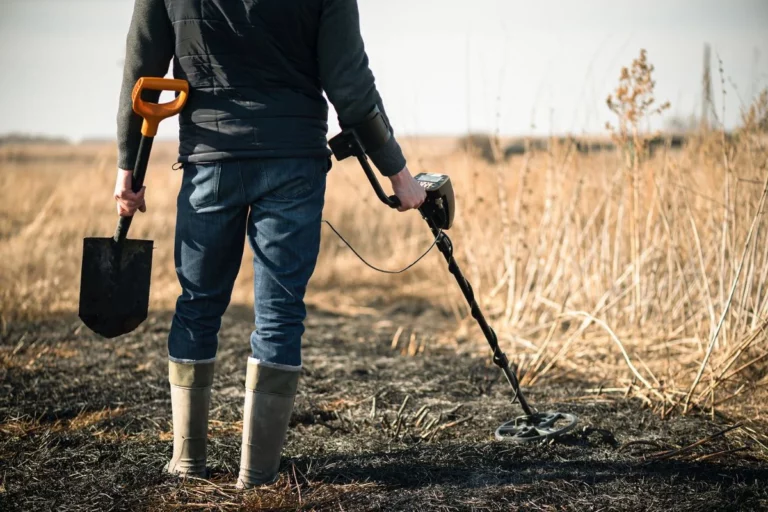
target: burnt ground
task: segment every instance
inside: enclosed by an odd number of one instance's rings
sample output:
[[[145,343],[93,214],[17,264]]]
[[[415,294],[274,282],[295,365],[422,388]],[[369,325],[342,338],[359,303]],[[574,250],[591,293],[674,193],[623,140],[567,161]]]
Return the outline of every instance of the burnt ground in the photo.
[[[250,324],[248,312],[233,308],[223,327],[212,403],[209,460],[212,479],[182,481],[161,471],[172,450],[165,339],[169,314],[156,314],[132,334],[113,341],[102,341],[83,328],[75,317],[7,327],[0,346],[0,510],[406,510],[768,510],[768,450],[758,426],[738,428],[683,452],[664,457],[657,455],[666,450],[684,447],[735,424],[738,418],[692,415],[662,420],[637,400],[617,395],[589,393],[577,382],[554,384],[546,382],[527,392],[530,400],[541,407],[562,409],[580,415],[579,427],[557,442],[523,445],[494,442],[492,432],[500,423],[520,413],[498,371],[487,360],[425,343],[421,353],[417,343],[430,340],[426,320],[400,313],[350,316],[312,310],[308,319],[304,353],[305,367],[278,483],[248,493],[235,490],[233,484],[238,469],[243,388]],[[411,357],[391,347],[397,326],[405,326],[398,346],[407,345],[412,331],[416,334]]]

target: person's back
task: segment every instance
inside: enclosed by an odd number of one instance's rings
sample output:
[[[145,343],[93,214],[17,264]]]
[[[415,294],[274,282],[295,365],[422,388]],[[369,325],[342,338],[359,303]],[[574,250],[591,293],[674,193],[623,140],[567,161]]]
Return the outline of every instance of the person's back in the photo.
[[[317,260],[320,243],[320,224],[331,154],[327,144],[327,107],[323,91],[334,105],[342,127],[355,127],[377,110],[385,114],[360,36],[356,0],[137,0],[129,33],[118,117],[118,176],[115,191],[119,215],[128,216],[145,209],[143,188],[138,194],[131,191],[131,170],[139,147],[141,119],[131,110],[132,85],[142,76],[164,76],[172,60],[174,77],[189,82],[188,102],[180,114],[179,157],[184,172],[178,197],[174,258],[181,289],[168,338],[169,377],[174,429],[173,455],[166,469],[172,474],[206,477],[207,421],[221,318],[227,308],[242,259],[246,235],[253,252],[255,329],[250,340],[252,355],[247,362],[243,433],[238,486],[247,488],[275,480],[301,369],[301,340],[306,313],[304,294]],[[367,151],[379,171],[390,179],[403,211],[421,206],[426,193],[411,176],[394,135],[383,146]],[[156,102],[159,93],[145,99]]]

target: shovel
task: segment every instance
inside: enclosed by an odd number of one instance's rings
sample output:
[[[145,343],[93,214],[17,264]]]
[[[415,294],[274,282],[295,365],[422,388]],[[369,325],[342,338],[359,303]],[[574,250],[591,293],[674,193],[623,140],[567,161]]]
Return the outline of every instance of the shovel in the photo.
[[[152,240],[130,240],[126,238],[133,217],[120,217],[114,236],[110,238],[84,238],[79,309],[79,316],[86,326],[96,333],[107,338],[113,338],[132,331],[147,318],[148,312],[153,245]],[[188,93],[188,83],[184,80],[145,77],[139,79],[132,91],[132,109],[144,119],[141,130],[142,136],[132,176],[132,190],[136,193],[142,189],[153,141],[160,121],[177,114],[184,106]],[[144,90],[165,91],[178,91],[178,95],[173,101],[163,104],[144,102],[140,97]]]

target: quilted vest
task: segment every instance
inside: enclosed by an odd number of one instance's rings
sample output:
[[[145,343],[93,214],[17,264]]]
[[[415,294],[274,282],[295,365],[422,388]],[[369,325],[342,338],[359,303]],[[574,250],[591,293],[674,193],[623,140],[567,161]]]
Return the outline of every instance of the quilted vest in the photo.
[[[322,0],[165,0],[175,34],[174,76],[189,81],[190,91],[187,105],[180,115],[180,161],[196,162],[243,158],[316,156],[328,156],[327,139],[328,106],[321,87],[317,61],[317,34]]]

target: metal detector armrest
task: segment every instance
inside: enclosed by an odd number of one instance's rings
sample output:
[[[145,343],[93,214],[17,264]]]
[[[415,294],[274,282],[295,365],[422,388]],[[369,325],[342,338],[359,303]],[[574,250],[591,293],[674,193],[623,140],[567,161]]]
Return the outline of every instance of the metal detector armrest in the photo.
[[[351,156],[364,156],[381,148],[392,138],[392,132],[385,118],[378,108],[374,108],[367,116],[364,121],[356,125],[346,128],[338,135],[332,138],[329,142],[330,147],[336,159],[340,161]]]
[[[348,131],[343,131],[329,140],[329,145],[331,150],[338,161],[341,161],[351,156],[358,156],[361,151],[361,144],[357,141],[355,133],[352,129]]]

